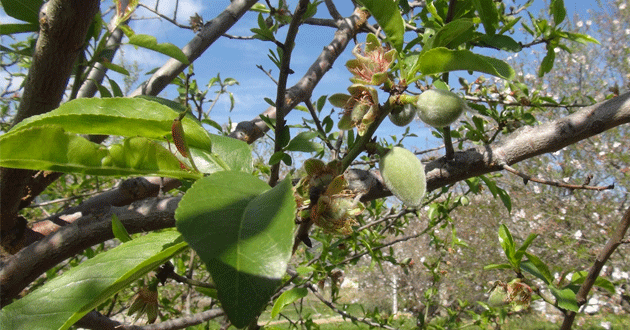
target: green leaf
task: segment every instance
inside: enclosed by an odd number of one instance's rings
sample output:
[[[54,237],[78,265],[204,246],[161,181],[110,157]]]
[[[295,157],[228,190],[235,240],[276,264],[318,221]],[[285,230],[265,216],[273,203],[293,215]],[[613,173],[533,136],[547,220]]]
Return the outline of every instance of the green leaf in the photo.
[[[38,25],[33,23],[34,24],[1,24],[0,27],[0,35],[7,35],[21,33],[30,32],[34,32],[38,31]]]
[[[578,312],[579,308],[576,298],[576,293],[571,290],[567,288],[563,289],[558,289],[554,287],[550,287],[550,292],[557,298],[558,307],[567,310]]]
[[[163,141],[165,136],[170,136],[173,120],[178,117],[179,113],[168,106],[142,98],[83,98],[70,101],[63,104],[58,108],[45,114],[27,118],[5,134],[10,134],[25,128],[36,126],[53,124],[62,127],[65,131],[80,134],[97,134],[127,136],[131,137],[142,136]],[[190,115],[182,120],[187,142],[189,146],[210,150],[211,146],[210,134]]]
[[[494,35],[498,27],[499,19],[499,15],[495,4],[493,0],[473,0],[473,4],[478,13],[481,20],[484,26],[485,31],[487,35]]]
[[[488,265],[487,265],[482,269],[486,270],[501,269],[512,269],[512,265],[508,264],[492,264]]]
[[[551,15],[552,15],[554,20],[554,24],[557,26],[558,25],[563,21],[566,16],[566,9],[563,0],[552,0],[550,4],[549,10]]]
[[[112,230],[115,238],[119,240],[123,243],[133,240],[129,234],[122,223],[114,213],[112,216]]]
[[[549,72],[550,72],[553,67],[553,64],[555,60],[555,52],[554,47],[547,46],[547,53],[543,59],[541,63],[539,68],[538,75],[540,77],[545,76],[543,75]]]
[[[212,147],[212,153],[218,157],[233,171],[240,171],[250,173],[253,171],[253,164],[251,147],[246,142],[236,139],[219,135],[210,134],[211,138],[213,142]],[[207,152],[209,151],[205,150],[203,151]]]
[[[122,144],[113,145],[108,149],[101,145],[93,143],[82,137],[72,133],[65,132],[60,126],[46,125],[22,129],[13,133],[0,136],[0,166],[14,168],[55,171],[69,173],[81,173],[95,175],[125,176],[130,175],[152,175],[194,179],[199,178],[201,174],[189,172],[181,168],[178,159],[162,146],[147,138],[137,137],[125,139]]]
[[[594,285],[599,287],[607,291],[611,294],[615,294],[615,288],[614,284],[605,278],[598,276],[595,281]],[[571,284],[578,285],[582,285],[587,277],[589,272],[583,271],[578,271],[580,272],[575,272],[572,276],[571,280]]]
[[[254,176],[240,172],[224,171],[215,173],[195,182],[182,199],[175,214],[178,229],[207,266],[216,285],[220,301],[230,320],[237,327],[244,327],[258,314],[273,294],[286,270],[287,263],[291,255],[293,241],[294,219],[296,207],[290,179],[286,179],[272,189],[264,182]]]
[[[518,260],[521,260],[527,249],[534,239],[538,237],[538,234],[530,234],[523,243],[518,249],[515,254],[515,258]]]
[[[499,190],[497,192],[501,200],[508,211],[509,214],[511,211],[512,204],[511,203],[511,199],[508,192],[505,190],[500,188],[496,188]]]
[[[528,261],[521,263],[521,268],[542,280],[548,285],[553,282],[553,277],[550,272],[548,266],[543,262],[535,255],[526,252],[525,254],[528,259]]]
[[[299,288],[295,287],[282,293],[275,302],[270,315],[271,319],[276,318],[279,313],[288,305],[289,305],[295,301],[304,297],[308,295],[308,290],[305,288]]]
[[[564,32],[566,33],[566,38],[572,41],[578,42],[584,44],[591,43],[600,44],[600,42],[596,39],[589,35],[577,33],[568,32]]]
[[[287,146],[291,139],[290,128],[289,126],[284,126],[281,132],[275,132],[276,136],[275,138],[280,146],[281,147],[283,148]]]
[[[506,79],[510,80],[514,78],[515,73],[511,66],[505,62],[491,57],[475,54],[468,50],[451,50],[441,47],[429,50],[425,52],[419,57],[418,62],[414,67],[413,72],[421,71],[424,75],[461,70],[482,72]]]
[[[400,13],[398,6],[397,1],[369,0],[361,0],[363,4],[381,27],[385,33],[392,46],[400,53],[402,50],[404,39],[405,28],[404,21]]]
[[[502,224],[501,223],[498,233],[500,243],[504,251],[506,256],[509,260],[512,265],[517,266],[514,262],[515,246],[512,235],[506,225]]]
[[[453,21],[445,25],[439,29],[431,40],[425,47],[427,50],[433,48],[442,47],[446,47],[453,41],[457,39],[468,30],[472,30],[474,26],[472,19],[466,18],[462,18]],[[452,44],[450,48],[454,48],[459,45]]]
[[[124,96],[122,91],[119,85],[113,80],[109,78],[108,77],[108,81],[112,90],[113,96],[118,97],[122,97]]]
[[[284,151],[279,151],[277,152],[276,152],[270,157],[268,165],[274,165],[278,163],[283,159],[285,155]]]
[[[318,136],[318,133],[313,131],[300,132],[295,138],[290,141],[285,150],[292,151],[297,151],[310,153],[313,152],[319,152],[323,150],[323,146],[319,143],[318,143],[311,140]]]
[[[213,288],[199,287],[195,287],[195,290],[205,295],[214,299],[218,299],[217,290]]]
[[[129,44],[155,51],[166,55],[179,61],[184,64],[189,64],[188,58],[182,51],[180,48],[170,43],[162,43],[158,44],[157,40],[154,36],[148,35],[139,34],[135,34],[129,37]]]
[[[181,235],[175,231],[166,231],[159,233],[152,233],[135,239],[85,261],[50,281],[21,299],[16,301],[0,310],[0,328],[4,330],[15,329],[67,329],[82,317],[108,298],[128,285],[157,267],[186,248],[187,244],[181,240]]]
[[[114,64],[108,61],[100,61],[99,63],[103,65],[106,68],[115,72],[125,75],[125,76],[129,76],[130,74],[124,67]]]
[[[508,36],[504,35],[495,35],[491,36],[487,35],[483,35],[479,40],[479,43],[483,46],[489,47],[501,50],[513,52],[521,52],[522,48],[521,44],[517,42],[512,38]]]
[[[39,16],[39,10],[43,3],[43,0],[1,0],[2,7],[5,13],[9,16],[19,20],[39,25],[38,24]]]

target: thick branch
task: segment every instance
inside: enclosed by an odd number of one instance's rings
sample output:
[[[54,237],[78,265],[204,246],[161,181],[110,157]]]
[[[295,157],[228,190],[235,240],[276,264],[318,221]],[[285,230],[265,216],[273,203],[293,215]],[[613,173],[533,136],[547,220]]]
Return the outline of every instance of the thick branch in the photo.
[[[210,47],[213,43],[231,28],[258,0],[233,0],[221,14],[205,24],[201,30],[182,50],[191,63],[201,56],[206,49]],[[174,59],[170,59],[169,61],[153,74],[149,80],[129,95],[131,97],[139,95],[157,95],[178,75],[188,66]]]
[[[357,8],[351,17],[344,19],[336,32],[333,40],[322,52],[300,80],[285,93],[285,103],[283,108],[286,112],[285,115],[297,105],[308,98],[317,84],[343,51],[349,42],[357,33],[366,21],[368,17],[368,13]],[[268,129],[265,123],[260,117],[256,117],[255,119],[239,123],[236,128],[229,136],[251,143],[263,136]],[[274,119],[276,118],[276,107],[269,107],[262,115]]]
[[[80,51],[83,47],[88,28],[99,8],[100,1],[52,0],[44,5],[40,21],[40,29],[35,51],[29,73],[24,83],[24,90],[18,110],[13,122],[14,125],[26,118],[31,116],[45,113],[56,108],[61,101],[76,59]],[[29,187],[32,177],[37,171],[1,168],[0,173],[0,226],[4,236],[1,242],[3,246],[13,240],[15,233],[9,235],[7,240],[7,233],[15,229],[20,224],[16,215],[19,209],[21,199],[30,195]]]
[[[433,190],[468,178],[502,170],[502,164],[511,165],[542,154],[556,151],[577,142],[599,134],[607,130],[630,122],[630,92],[614,98],[582,109],[568,116],[537,126],[528,126],[507,136],[502,144],[498,143],[486,146],[474,148],[464,151],[456,152],[452,161],[448,161],[443,157],[429,163],[425,165],[427,184],[427,190]],[[379,182],[364,196],[363,200],[371,200],[392,195],[389,191],[382,189],[382,179],[378,173],[359,170],[354,170],[354,175],[359,175],[373,182]]]
[[[108,69],[104,67],[102,63],[97,62],[90,71],[85,81],[80,88],[77,98],[84,98],[93,97],[98,89],[97,83],[102,83],[103,80]],[[115,29],[108,39],[103,52],[102,59],[111,62],[120,46],[124,34],[121,29]]]
[[[11,302],[26,286],[51,267],[93,245],[113,238],[112,225],[111,219],[114,214],[120,219],[129,233],[135,233],[151,231],[175,226],[174,213],[180,198],[171,197],[161,199],[155,198],[143,200],[128,207],[112,207],[96,209],[91,213],[77,213],[61,217],[65,221],[70,223],[39,241],[30,245],[8,259],[1,265],[0,274],[0,289],[2,293],[0,305],[3,306]]]
[[[159,323],[142,326],[130,325],[126,325],[111,319],[97,312],[93,311],[87,314],[74,325],[82,328],[104,330],[174,330],[181,329],[200,324],[207,321],[218,317],[224,315],[224,312],[220,309],[214,309],[191,315],[183,316],[183,317]]]

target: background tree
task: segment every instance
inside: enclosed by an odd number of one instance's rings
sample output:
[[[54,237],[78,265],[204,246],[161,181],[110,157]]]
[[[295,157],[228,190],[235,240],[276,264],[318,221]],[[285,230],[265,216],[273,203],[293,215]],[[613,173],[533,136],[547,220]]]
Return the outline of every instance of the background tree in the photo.
[[[573,155],[596,152],[597,148],[565,150],[566,160],[531,173],[511,167],[522,162],[594,138],[612,139],[613,129],[630,121],[630,104],[622,52],[612,57],[618,71],[609,71],[608,76],[623,79],[612,85],[613,98],[602,100],[608,86],[592,91],[596,97],[575,100],[561,97],[566,90],[542,95],[540,82],[517,77],[507,63],[476,53],[480,49],[497,49],[517,53],[537,45],[545,45],[537,76],[551,80],[549,73],[574,43],[595,41],[564,23],[566,14],[563,1],[551,1],[547,19],[526,16],[527,5],[511,7],[491,1],[380,2],[363,0],[345,19],[331,2],[298,1],[294,6],[233,0],[221,14],[206,23],[194,16],[189,27],[199,32],[183,49],[157,42],[151,36],[135,34],[126,24],[139,3],[117,2],[108,25],[97,15],[99,2],[84,3],[80,10],[69,1],[55,0],[46,3],[2,1],[7,14],[26,23],[2,25],[2,34],[39,31],[37,38],[16,42],[2,49],[3,68],[18,78],[21,64],[29,68],[22,89],[7,88],[3,95],[4,133],[0,138],[0,175],[2,246],[9,253],[0,270],[2,328],[43,327],[67,328],[76,322],[86,328],[130,327],[108,317],[122,311],[146,313],[149,322],[161,317],[160,329],[184,328],[225,314],[237,328],[252,324],[271,300],[277,310],[310,293],[344,316],[371,325],[389,326],[390,320],[370,311],[362,316],[350,315],[337,305],[335,291],[329,300],[317,292],[316,283],[339,283],[342,270],[369,255],[373,263],[411,268],[411,259],[397,257],[393,246],[422,236],[436,246],[435,256],[423,263],[438,284],[447,251],[463,244],[453,212],[485,199],[485,190],[502,201],[509,213],[514,207],[509,191],[524,199],[521,186],[497,184],[492,172],[505,171],[519,175],[526,182],[554,185],[569,191],[564,197],[594,204],[616,203],[618,212],[601,224],[609,233],[591,268],[563,281],[554,280],[545,251],[527,249],[537,237],[529,230],[498,226],[505,262],[488,267],[514,271],[514,281],[498,281],[491,302],[517,310],[528,307],[533,291],[565,313],[564,328],[569,328],[593,285],[614,291],[612,284],[597,274],[625,235],[630,219],[623,193],[592,197],[592,191],[612,189],[610,177],[583,180],[586,165],[571,162]],[[201,124],[222,128],[204,113],[205,94],[185,70],[250,9],[261,13],[253,37],[270,43],[279,71],[276,95],[265,100],[272,105],[250,121],[241,122],[226,136],[209,134]],[[432,132],[444,140],[444,151],[424,164],[424,178],[412,189],[396,176],[409,173],[378,173],[376,165],[400,139],[375,138],[376,129],[392,111],[396,117],[401,107],[414,107],[418,94],[431,88],[453,89],[449,71],[475,71],[475,82],[460,81],[471,111],[455,126],[438,127]],[[123,38],[131,44],[167,54],[173,57],[125,99],[117,82],[104,78],[108,70],[126,73],[126,69],[110,62]],[[327,100],[343,109],[341,119],[325,112],[326,97],[310,100],[313,89],[354,37],[367,31],[366,43],[353,48],[356,59],[345,64],[353,75],[350,96],[334,94]],[[294,86],[286,86],[296,33],[304,23],[336,29],[334,37]],[[25,208],[38,196],[65,197],[112,185],[94,176],[157,175],[166,179],[141,177],[124,180],[117,187],[47,214]],[[249,146],[271,129],[273,133],[273,154],[254,168]],[[425,303],[417,312],[418,325],[428,326],[431,308],[441,304],[436,291],[425,290]],[[426,184],[428,194],[418,206],[390,208],[381,198],[394,194],[405,201],[416,200]],[[292,177],[280,168],[293,163],[292,152],[308,152],[312,157]],[[284,116],[303,102],[309,115],[293,131]],[[592,166],[608,165],[625,174],[627,158],[612,156],[594,160]],[[179,103],[155,97],[172,81],[180,87]],[[210,297],[205,305],[190,306],[191,286]],[[183,284],[176,290],[162,290],[162,301],[155,291],[169,279]],[[133,303],[120,291],[134,283],[140,288]],[[220,97],[235,81],[217,76]],[[467,307],[463,302],[449,316],[456,324]],[[515,28],[522,27],[530,39],[516,42]],[[317,19],[317,9],[325,6],[332,19]],[[165,302],[174,297],[184,297],[184,308]],[[417,169],[415,158],[396,159]],[[603,140],[596,147],[620,148]],[[178,186],[185,194],[164,195]],[[58,304],[46,303],[50,296],[59,297]],[[287,30],[284,39],[279,41],[278,30]],[[313,222],[322,227],[308,232]],[[14,302],[28,286],[28,294]]]

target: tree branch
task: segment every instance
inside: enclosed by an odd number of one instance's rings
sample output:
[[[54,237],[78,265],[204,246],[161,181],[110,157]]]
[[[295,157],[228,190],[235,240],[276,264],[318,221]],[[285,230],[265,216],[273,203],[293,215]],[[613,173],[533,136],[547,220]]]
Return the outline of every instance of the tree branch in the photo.
[[[143,200],[128,207],[118,207],[112,206],[59,217],[68,224],[40,240],[28,246],[9,258],[0,265],[0,292],[2,292],[0,306],[4,306],[9,303],[30,283],[47,270],[64,260],[75,255],[85,249],[101,242],[114,238],[112,230],[112,215],[116,215],[121,221],[129,233],[138,233],[173,227],[175,226],[174,213],[180,200],[180,197],[152,198]]]
[[[223,12],[213,19],[205,24],[200,31],[182,50],[191,63],[201,56],[206,49],[210,47],[213,43],[231,28],[258,0],[233,0]],[[141,86],[129,95],[131,97],[139,95],[157,95],[178,75],[188,66],[174,59],[171,59],[159,69]]]
[[[13,125],[30,116],[46,113],[56,108],[62,100],[73,66],[78,55],[83,46],[87,31],[99,7],[100,2],[93,0],[84,1],[68,0],[51,0],[42,7],[42,15],[39,34],[28,75],[24,83],[24,92],[14,120]],[[11,251],[12,239],[5,239],[5,234],[18,226],[22,226],[17,215],[22,198],[30,195],[29,187],[32,183],[31,179],[37,171],[1,168],[0,173],[0,227],[4,236],[1,243],[3,246],[7,245],[7,250]],[[19,227],[17,231],[25,229]]]
[[[285,115],[297,105],[308,98],[317,84],[343,51],[349,42],[358,32],[367,19],[369,14],[356,8],[353,15],[343,20],[335,34],[334,38],[330,44],[324,48],[322,52],[300,80],[285,93]],[[259,116],[249,121],[244,121],[238,124],[236,128],[229,136],[251,143],[264,135],[268,128],[264,121]],[[276,118],[276,108],[272,106],[268,108],[262,115],[274,119]]]
[[[171,330],[182,329],[191,326],[197,325],[225,314],[221,309],[212,309],[197,314],[184,316],[183,317],[159,323],[142,326],[131,325],[127,325],[111,319],[95,311],[93,311],[87,314],[74,325],[82,328],[102,330]]]
[[[290,63],[292,51],[293,50],[298,29],[302,21],[302,16],[306,11],[308,4],[308,0],[300,0],[297,5],[287,33],[283,47],[283,52],[281,61],[279,78],[277,86],[276,106],[282,111],[276,112],[275,140],[274,147],[274,153],[282,151],[284,147],[282,139],[285,123],[284,114],[289,112],[285,108],[285,98],[287,81],[290,70]],[[278,180],[281,161],[271,166],[269,183],[271,187],[275,186]]]
[[[584,305],[587,301],[587,296],[599,275],[604,265],[618,246],[622,243],[627,231],[630,226],[630,207],[621,220],[615,231],[596,259],[593,265],[590,269],[587,276],[576,295],[576,298],[578,306]],[[577,312],[569,311],[565,317],[560,330],[570,330]]]

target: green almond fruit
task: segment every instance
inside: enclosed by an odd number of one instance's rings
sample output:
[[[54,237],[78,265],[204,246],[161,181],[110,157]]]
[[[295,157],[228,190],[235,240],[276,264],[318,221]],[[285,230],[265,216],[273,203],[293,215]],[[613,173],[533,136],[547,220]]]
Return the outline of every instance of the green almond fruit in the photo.
[[[467,106],[464,100],[454,93],[449,91],[437,89],[432,89],[424,92],[419,96],[416,104],[418,111],[418,115],[421,120],[427,124],[437,128],[448,126],[452,123],[457,120]]]
[[[405,204],[412,207],[417,207],[421,205],[426,191],[426,181],[424,167],[418,158],[412,152],[400,147],[394,147],[381,158],[379,165],[380,172],[386,187],[399,199]]]
[[[390,120],[394,125],[398,126],[403,127],[407,125],[412,122],[415,117],[417,113],[417,107],[413,104],[408,103],[394,110],[388,115]]]

